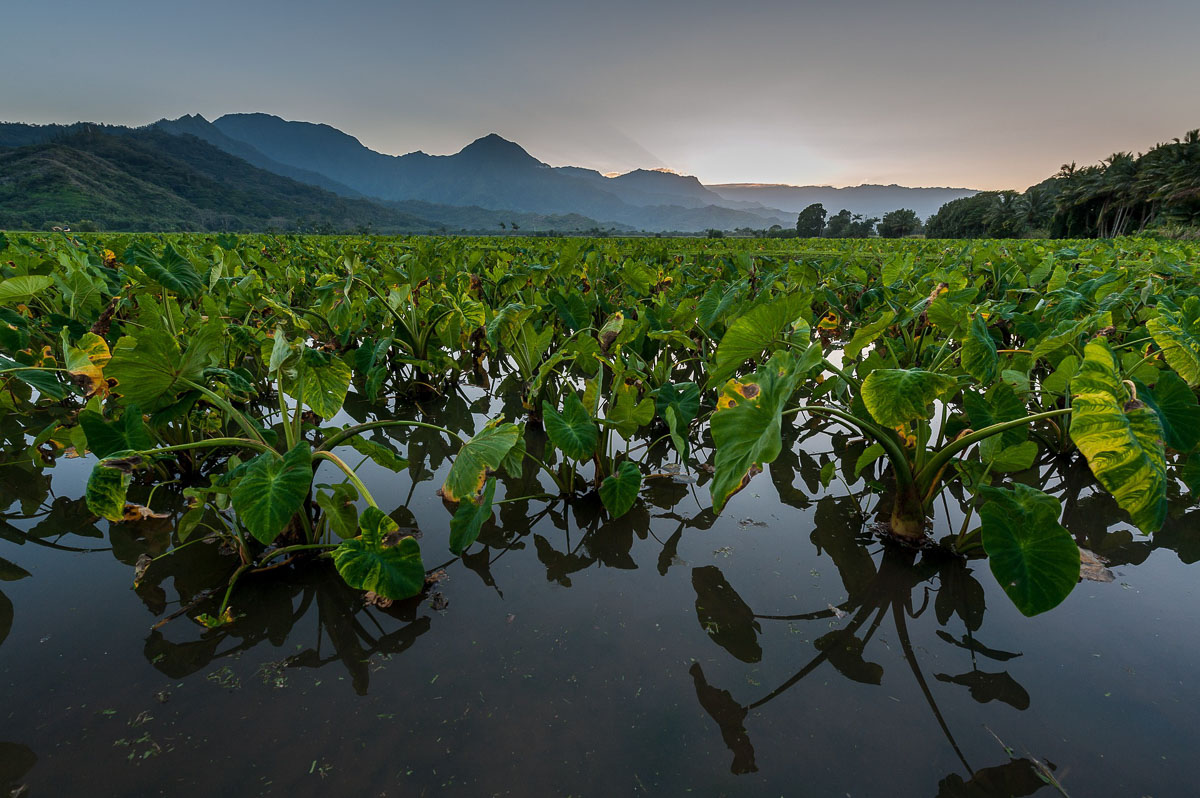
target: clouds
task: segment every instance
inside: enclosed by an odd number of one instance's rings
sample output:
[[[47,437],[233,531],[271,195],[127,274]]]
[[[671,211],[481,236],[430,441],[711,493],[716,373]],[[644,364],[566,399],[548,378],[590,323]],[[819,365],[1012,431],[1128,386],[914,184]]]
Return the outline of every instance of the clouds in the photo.
[[[209,117],[250,109],[335,125],[383,152],[451,152],[490,130],[516,140],[542,160],[615,170],[658,165],[695,173],[707,182],[889,183],[1021,188],[1052,173],[1065,160],[1092,161],[1120,149],[1142,149],[1200,124],[1200,87],[1191,72],[1192,35],[1200,26],[1200,5],[1188,0],[1146,0],[1133,9],[1102,0],[1006,3],[861,0],[815,3],[613,2],[320,2],[92,3],[64,0],[53,7],[17,0],[5,15],[11,29],[24,31],[0,49],[0,115],[18,121],[96,121],[140,123],[196,111]]]

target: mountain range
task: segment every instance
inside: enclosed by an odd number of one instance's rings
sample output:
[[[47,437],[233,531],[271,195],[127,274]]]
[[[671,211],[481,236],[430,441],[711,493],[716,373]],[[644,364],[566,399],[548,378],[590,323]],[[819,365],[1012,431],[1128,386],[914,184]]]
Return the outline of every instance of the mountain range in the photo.
[[[211,122],[194,114],[137,128],[88,124],[42,126],[0,122],[0,226],[33,227],[88,219],[112,229],[303,229],[305,225],[339,230],[367,228],[381,232],[541,230],[694,231],[794,225],[796,212],[812,202],[822,202],[831,214],[843,207],[872,217],[905,206],[926,217],[946,202],[977,193],[968,189],[885,186],[830,187],[739,184],[704,186],[697,178],[659,170],[637,170],[611,178],[585,167],[553,167],[538,160],[517,144],[491,133],[452,155],[440,156],[417,152],[396,156],[373,151],[337,128],[255,113],[225,115]]]

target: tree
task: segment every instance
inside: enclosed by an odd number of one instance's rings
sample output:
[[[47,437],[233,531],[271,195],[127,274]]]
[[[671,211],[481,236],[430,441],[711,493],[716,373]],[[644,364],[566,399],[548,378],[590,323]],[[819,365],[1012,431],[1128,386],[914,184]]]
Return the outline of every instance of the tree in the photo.
[[[831,238],[844,238],[849,237],[850,226],[853,224],[853,216],[850,211],[846,209],[842,209],[836,215],[830,216],[823,232],[823,236]]]
[[[798,236],[804,238],[820,237],[826,225],[826,217],[827,213],[822,203],[813,203],[801,211],[797,219],[796,228]]]
[[[919,231],[921,227],[921,222],[914,210],[904,208],[885,213],[878,227],[879,236],[885,238],[900,238],[910,235]]]

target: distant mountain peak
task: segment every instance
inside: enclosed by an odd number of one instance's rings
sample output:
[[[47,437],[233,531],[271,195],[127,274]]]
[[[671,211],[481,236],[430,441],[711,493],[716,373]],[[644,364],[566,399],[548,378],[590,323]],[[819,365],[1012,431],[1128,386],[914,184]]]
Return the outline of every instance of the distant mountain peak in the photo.
[[[457,156],[464,156],[472,160],[477,160],[495,163],[504,162],[516,164],[524,163],[530,165],[544,165],[518,144],[506,139],[495,133],[491,133],[474,141],[459,152]]]

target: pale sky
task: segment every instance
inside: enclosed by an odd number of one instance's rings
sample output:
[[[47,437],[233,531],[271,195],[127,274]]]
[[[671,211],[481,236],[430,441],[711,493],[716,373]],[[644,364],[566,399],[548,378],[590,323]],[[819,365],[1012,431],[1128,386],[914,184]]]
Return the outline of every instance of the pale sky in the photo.
[[[46,123],[83,120],[134,125],[193,112],[213,119],[225,113],[258,111],[336,126],[383,153],[450,153],[490,131],[516,141],[541,160],[608,171],[668,167],[704,181],[847,185],[866,182],[1021,189],[1054,173],[1064,161],[1094,162],[1118,150],[1140,151],[1200,126],[1200,86],[1196,58],[1200,3],[1196,0],[1009,0],[854,0],[605,2],[436,0],[304,0],[44,2],[6,0],[0,63],[0,120]]]

